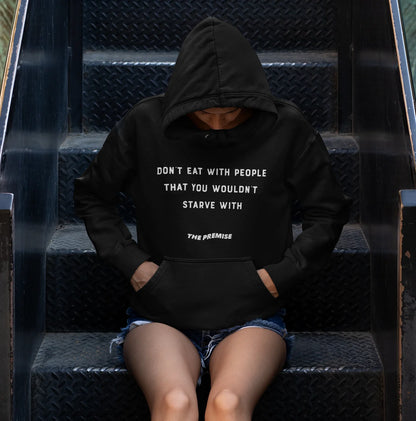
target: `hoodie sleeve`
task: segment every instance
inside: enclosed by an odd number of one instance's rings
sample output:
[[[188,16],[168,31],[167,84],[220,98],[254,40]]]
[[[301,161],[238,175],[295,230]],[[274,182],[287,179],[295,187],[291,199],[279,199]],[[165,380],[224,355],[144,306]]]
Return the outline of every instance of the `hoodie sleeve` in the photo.
[[[75,208],[78,216],[84,220],[88,234],[96,249],[98,255],[116,267],[129,279],[140,264],[149,259],[149,255],[138,247],[120,216],[117,208],[120,192],[124,190],[135,175],[135,122],[126,120],[118,123],[108,136],[101,150],[83,175],[75,180],[74,191],[74,198]]]
[[[340,236],[343,226],[348,220],[349,215],[350,199],[345,196],[333,175],[328,152],[320,135],[314,131],[289,172],[288,183],[293,190],[300,203],[303,215],[302,226],[302,232],[285,252],[283,259],[279,262],[265,267],[275,284],[280,295],[284,296],[294,284],[298,280],[306,277],[320,269],[329,258]]]

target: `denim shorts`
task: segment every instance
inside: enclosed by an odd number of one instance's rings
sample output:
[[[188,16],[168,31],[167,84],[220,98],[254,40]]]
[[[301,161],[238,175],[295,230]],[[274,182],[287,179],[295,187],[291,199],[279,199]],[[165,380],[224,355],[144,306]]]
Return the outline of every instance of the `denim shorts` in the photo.
[[[284,320],[285,313],[285,309],[281,309],[274,315],[266,319],[257,318],[241,325],[237,325],[229,328],[210,330],[188,329],[179,329],[184,335],[188,337],[198,351],[201,361],[201,374],[208,369],[210,356],[217,345],[229,335],[241,329],[253,327],[259,327],[271,330],[277,333],[285,340],[286,346],[286,365],[289,361],[294,339],[294,336],[288,334]],[[153,322],[139,316],[129,307],[126,313],[128,315],[127,326],[121,329],[120,334],[111,341],[110,348],[110,353],[113,345],[117,345],[120,361],[124,363],[123,356],[123,344],[128,332],[136,327]]]

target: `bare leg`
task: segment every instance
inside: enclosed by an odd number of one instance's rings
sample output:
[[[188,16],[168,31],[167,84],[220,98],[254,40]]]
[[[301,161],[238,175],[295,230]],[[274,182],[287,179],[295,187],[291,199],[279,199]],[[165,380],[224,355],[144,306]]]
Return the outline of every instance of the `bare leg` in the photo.
[[[198,407],[196,393],[196,386],[200,373],[200,357],[194,346],[187,337],[177,330],[167,325],[156,323],[150,323],[133,329],[128,333],[124,345],[124,356],[127,368],[132,373],[143,392],[150,408],[152,421],[196,421],[198,417]]]
[[[205,421],[250,421],[256,404],[268,386],[282,368],[286,358],[286,346],[284,341],[276,332],[258,327],[251,327],[239,330],[226,338],[214,349],[210,362],[211,390],[208,400],[205,417]]]

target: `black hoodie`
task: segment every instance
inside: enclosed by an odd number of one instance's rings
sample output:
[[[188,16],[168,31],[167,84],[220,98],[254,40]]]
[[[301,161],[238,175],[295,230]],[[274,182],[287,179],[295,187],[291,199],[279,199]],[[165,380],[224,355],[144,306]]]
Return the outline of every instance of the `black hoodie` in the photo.
[[[165,95],[148,98],[138,103],[112,130],[98,155],[84,175],[75,181],[75,204],[99,255],[115,265],[129,279],[140,264],[149,259],[160,265],[158,271],[142,289],[132,295],[131,305],[139,315],[180,328],[224,328],[259,317],[269,317],[278,310],[285,296],[296,293],[295,282],[321,267],[331,253],[348,218],[348,201],[333,177],[327,151],[320,137],[293,104],[272,97],[263,69],[255,53],[236,28],[214,18],[207,18],[195,27],[184,41]],[[246,107],[253,110],[253,115],[241,125],[229,130],[203,130],[196,128],[187,115],[193,111],[222,106]],[[127,193],[135,202],[137,223],[137,244],[132,238],[116,210],[120,190]],[[291,214],[293,200],[299,200],[303,211],[303,231],[293,242]],[[277,288],[280,298],[274,299],[256,273],[258,268],[266,268]]]

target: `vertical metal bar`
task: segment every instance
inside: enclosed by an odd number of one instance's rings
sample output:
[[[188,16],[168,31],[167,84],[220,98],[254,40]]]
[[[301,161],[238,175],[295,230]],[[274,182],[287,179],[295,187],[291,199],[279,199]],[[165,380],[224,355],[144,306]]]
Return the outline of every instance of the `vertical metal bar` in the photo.
[[[338,56],[338,128],[339,132],[348,133],[352,131],[352,0],[341,0],[337,2],[338,7],[337,14],[337,34]]]
[[[83,45],[82,37],[83,13],[82,0],[72,0],[68,2],[69,12],[69,50],[68,99],[69,103],[68,106],[69,110],[68,123],[69,130],[73,132],[82,132],[82,67]]]
[[[400,421],[409,421],[413,420],[416,412],[416,392],[414,382],[416,375],[416,190],[404,190],[400,192],[401,205],[400,210],[399,228],[398,279],[399,339],[399,383],[400,417]]]
[[[13,338],[14,316],[13,269],[14,252],[13,249],[13,195],[8,193],[0,193],[0,419],[3,421],[8,421],[12,420],[12,402],[13,380]]]

